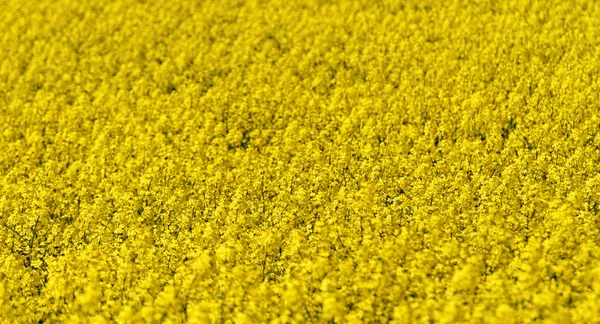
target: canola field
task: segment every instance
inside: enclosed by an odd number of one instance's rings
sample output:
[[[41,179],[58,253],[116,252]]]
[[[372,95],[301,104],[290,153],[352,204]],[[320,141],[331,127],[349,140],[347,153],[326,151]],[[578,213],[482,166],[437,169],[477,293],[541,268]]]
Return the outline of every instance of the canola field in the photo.
[[[600,2],[589,0],[249,0],[1,0],[0,9],[0,323],[600,323]]]

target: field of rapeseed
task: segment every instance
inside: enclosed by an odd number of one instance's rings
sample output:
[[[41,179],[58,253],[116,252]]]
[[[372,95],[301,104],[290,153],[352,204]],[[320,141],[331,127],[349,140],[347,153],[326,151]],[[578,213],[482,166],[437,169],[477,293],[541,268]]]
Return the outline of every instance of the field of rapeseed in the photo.
[[[600,323],[600,2],[590,0],[101,0],[1,0],[0,5],[0,323],[324,323],[456,323]]]

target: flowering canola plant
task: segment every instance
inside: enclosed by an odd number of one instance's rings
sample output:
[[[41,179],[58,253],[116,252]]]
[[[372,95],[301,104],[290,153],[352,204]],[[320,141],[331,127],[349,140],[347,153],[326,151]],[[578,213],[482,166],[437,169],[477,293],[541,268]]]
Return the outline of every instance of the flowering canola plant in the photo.
[[[456,323],[600,323],[600,181],[600,2],[589,0],[155,0],[1,0],[0,13],[0,323],[363,323]]]

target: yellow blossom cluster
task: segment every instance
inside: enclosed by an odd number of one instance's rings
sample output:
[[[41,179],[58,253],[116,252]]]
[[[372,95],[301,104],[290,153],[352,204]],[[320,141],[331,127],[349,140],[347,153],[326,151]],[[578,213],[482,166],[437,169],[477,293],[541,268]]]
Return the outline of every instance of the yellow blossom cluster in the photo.
[[[600,1],[586,0],[0,0],[0,323],[527,323],[600,323]]]

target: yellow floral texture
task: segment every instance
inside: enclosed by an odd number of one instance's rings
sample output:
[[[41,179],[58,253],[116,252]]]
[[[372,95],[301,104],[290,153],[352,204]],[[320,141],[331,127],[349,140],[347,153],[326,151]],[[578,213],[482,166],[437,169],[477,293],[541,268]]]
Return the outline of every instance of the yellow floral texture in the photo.
[[[0,323],[600,323],[600,1],[590,0],[224,0],[0,0]]]

